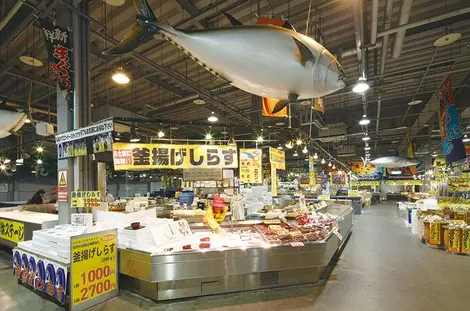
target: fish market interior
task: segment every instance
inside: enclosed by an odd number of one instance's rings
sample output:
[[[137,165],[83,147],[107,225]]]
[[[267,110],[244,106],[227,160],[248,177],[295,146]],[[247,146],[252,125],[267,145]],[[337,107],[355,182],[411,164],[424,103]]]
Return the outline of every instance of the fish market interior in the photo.
[[[470,283],[470,1],[461,0],[1,0],[0,5],[0,297],[3,310],[127,310],[354,310],[410,310],[468,310],[470,298],[465,292]]]

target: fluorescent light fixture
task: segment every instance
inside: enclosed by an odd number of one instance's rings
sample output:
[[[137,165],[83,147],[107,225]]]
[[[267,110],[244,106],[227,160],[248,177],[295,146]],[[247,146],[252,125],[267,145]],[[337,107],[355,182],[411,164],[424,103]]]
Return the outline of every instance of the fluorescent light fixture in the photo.
[[[414,100],[407,103],[409,104],[407,105],[411,106],[418,105],[422,103],[422,100]]]
[[[366,151],[371,150],[371,147],[367,146],[365,146],[364,149]]]
[[[282,122],[278,122],[274,125],[278,126],[282,126],[286,123]]]
[[[438,155],[435,151],[432,155],[432,157],[438,157]]]
[[[201,99],[197,99],[193,100],[193,103],[197,105],[204,105],[206,103],[205,100]]]
[[[207,133],[205,136],[206,141],[207,140],[211,140],[212,138],[212,137],[211,133]]]
[[[362,118],[359,122],[360,125],[367,125],[371,122],[370,121],[365,114],[364,114]]]
[[[396,171],[392,171],[391,174],[394,175],[400,175],[403,173],[399,170],[394,170]]]
[[[371,138],[367,135],[363,137],[362,140],[365,141],[369,141],[370,139]]]
[[[163,138],[165,135],[166,134],[162,131],[159,131],[157,134],[157,135],[159,138]]]
[[[209,116],[207,120],[210,122],[216,122],[218,121],[218,117],[215,114],[213,110],[212,112]]]
[[[465,142],[470,142],[470,139],[467,134],[465,134],[462,140],[462,142],[467,143]]]
[[[317,160],[318,158],[318,156],[316,152],[313,157],[314,160]]]
[[[390,143],[394,144],[399,143],[399,141],[397,140],[395,140]]]
[[[298,154],[296,150],[293,155],[294,157],[298,157]]]
[[[369,88],[369,86],[366,79],[364,77],[360,77],[357,84],[352,88],[353,92],[361,94],[362,93],[366,92]]]
[[[130,82],[130,78],[127,76],[122,67],[119,67],[112,77],[113,81],[114,81],[119,84],[126,84]]]

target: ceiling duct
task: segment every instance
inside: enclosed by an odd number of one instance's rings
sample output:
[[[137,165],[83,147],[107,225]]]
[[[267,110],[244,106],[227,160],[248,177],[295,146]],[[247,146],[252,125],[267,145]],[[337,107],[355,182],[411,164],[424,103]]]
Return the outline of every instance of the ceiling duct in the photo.
[[[355,150],[356,146],[354,145],[345,145],[341,146],[338,146],[337,150],[337,154],[338,156],[346,154],[355,154]]]
[[[327,124],[322,127],[324,128],[319,130],[318,135],[320,141],[325,143],[332,142],[340,142],[348,140],[346,136],[347,132],[347,128],[345,123],[335,123],[333,124]]]

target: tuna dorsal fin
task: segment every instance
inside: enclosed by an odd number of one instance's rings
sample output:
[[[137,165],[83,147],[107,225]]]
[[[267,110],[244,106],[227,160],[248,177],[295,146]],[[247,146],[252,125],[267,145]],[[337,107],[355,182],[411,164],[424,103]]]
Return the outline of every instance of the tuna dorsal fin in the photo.
[[[307,61],[311,61],[313,63],[315,62],[315,58],[312,52],[304,43],[297,39],[298,38],[293,37],[293,39],[297,46],[299,50],[300,54],[300,62],[304,67]]]
[[[243,24],[237,19],[230,14],[224,11],[220,11],[230,22],[233,26],[242,26]]]
[[[292,24],[287,20],[286,19],[282,27],[293,31],[297,31],[296,30]]]
[[[148,3],[147,0],[134,0],[134,5],[137,12],[137,19],[139,19],[143,21],[144,22],[157,22],[157,18],[154,14],[152,9]]]

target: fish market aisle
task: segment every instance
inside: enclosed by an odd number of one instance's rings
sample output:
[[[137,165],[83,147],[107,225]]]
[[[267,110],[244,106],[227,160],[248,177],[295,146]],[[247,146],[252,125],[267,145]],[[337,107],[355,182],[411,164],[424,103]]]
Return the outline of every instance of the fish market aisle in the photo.
[[[241,310],[245,311],[258,310],[268,310],[357,311],[381,311],[396,310],[411,311],[448,310],[459,311],[468,310],[470,303],[470,297],[467,293],[470,286],[470,257],[452,255],[442,251],[429,248],[419,242],[404,225],[402,220],[396,216],[396,203],[386,203],[365,209],[363,215],[356,217],[353,233],[327,283],[323,286],[302,286],[235,294],[219,295],[173,302],[156,303],[122,290],[121,295],[89,310],[112,310],[116,311],[153,310],[207,310],[216,311]],[[11,270],[11,253],[7,251],[0,251],[0,302],[4,311],[23,310],[64,310],[39,297],[25,288],[17,285]]]

